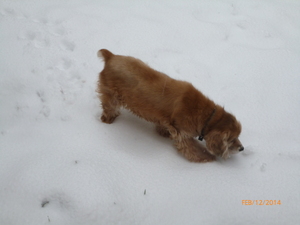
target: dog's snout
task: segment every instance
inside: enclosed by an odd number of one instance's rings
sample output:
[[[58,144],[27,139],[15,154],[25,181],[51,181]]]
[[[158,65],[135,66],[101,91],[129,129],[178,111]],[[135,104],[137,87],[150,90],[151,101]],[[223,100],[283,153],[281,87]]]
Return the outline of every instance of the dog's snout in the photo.
[[[242,145],[239,149],[239,151],[243,151],[244,149],[244,147]]]

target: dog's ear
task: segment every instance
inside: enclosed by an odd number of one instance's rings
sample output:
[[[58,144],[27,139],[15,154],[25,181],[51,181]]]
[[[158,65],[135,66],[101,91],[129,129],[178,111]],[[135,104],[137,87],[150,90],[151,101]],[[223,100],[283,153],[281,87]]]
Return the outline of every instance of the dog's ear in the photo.
[[[223,148],[223,138],[221,136],[221,132],[216,131],[212,131],[214,132],[209,133],[205,139],[207,148],[210,153],[217,156],[222,156],[223,151],[222,153],[221,149]]]
[[[229,131],[225,131],[221,133],[222,139],[223,141],[227,141],[230,135],[230,132]]]
[[[227,145],[224,144],[227,143],[227,140],[229,136],[229,132],[225,131],[226,132],[214,131],[210,133],[209,133],[205,139],[207,148],[210,153],[221,157],[225,159],[228,158],[229,154]]]

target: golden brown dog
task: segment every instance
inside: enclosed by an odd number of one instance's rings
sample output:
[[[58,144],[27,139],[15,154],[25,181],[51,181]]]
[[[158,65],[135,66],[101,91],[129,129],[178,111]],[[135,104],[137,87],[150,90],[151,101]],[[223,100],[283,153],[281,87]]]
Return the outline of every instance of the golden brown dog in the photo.
[[[98,89],[99,97],[102,103],[103,111],[101,118],[102,121],[109,124],[113,122],[120,113],[118,108],[123,107],[140,117],[156,124],[156,129],[160,135],[171,138],[179,152],[190,161],[195,162],[206,162],[215,160],[215,156],[219,156],[226,159],[232,154],[243,150],[244,148],[238,138],[241,131],[241,126],[234,116],[224,110],[224,108],[216,104],[205,96],[188,82],[175,80],[166,75],[151,68],[141,61],[135,58],[126,56],[116,55],[105,49],[98,50],[98,57],[103,58],[105,63],[103,71],[99,74]],[[206,143],[206,148],[196,138],[198,135],[200,140],[205,139]]]

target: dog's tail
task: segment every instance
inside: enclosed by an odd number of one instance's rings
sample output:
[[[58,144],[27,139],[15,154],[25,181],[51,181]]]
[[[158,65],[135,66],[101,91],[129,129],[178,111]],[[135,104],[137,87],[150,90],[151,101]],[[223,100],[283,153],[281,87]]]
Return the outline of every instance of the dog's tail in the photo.
[[[106,62],[113,56],[115,55],[106,49],[102,49],[98,51],[97,54],[98,57],[101,58]]]

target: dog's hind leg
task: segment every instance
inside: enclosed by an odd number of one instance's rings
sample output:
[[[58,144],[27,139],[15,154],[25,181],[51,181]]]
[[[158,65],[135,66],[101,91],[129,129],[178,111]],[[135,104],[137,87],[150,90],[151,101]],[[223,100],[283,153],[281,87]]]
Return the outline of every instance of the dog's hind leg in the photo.
[[[100,92],[100,98],[102,105],[103,110],[101,118],[102,122],[110,124],[114,121],[116,117],[120,115],[119,108],[120,108],[120,104],[118,99],[117,94],[112,91],[105,89],[107,90],[103,90],[103,87]]]
[[[210,162],[215,160],[216,159],[215,156],[211,155],[201,143],[199,143],[199,141],[193,138],[182,138],[178,139],[174,139],[174,142],[175,146],[182,155],[190,161],[193,162]]]

